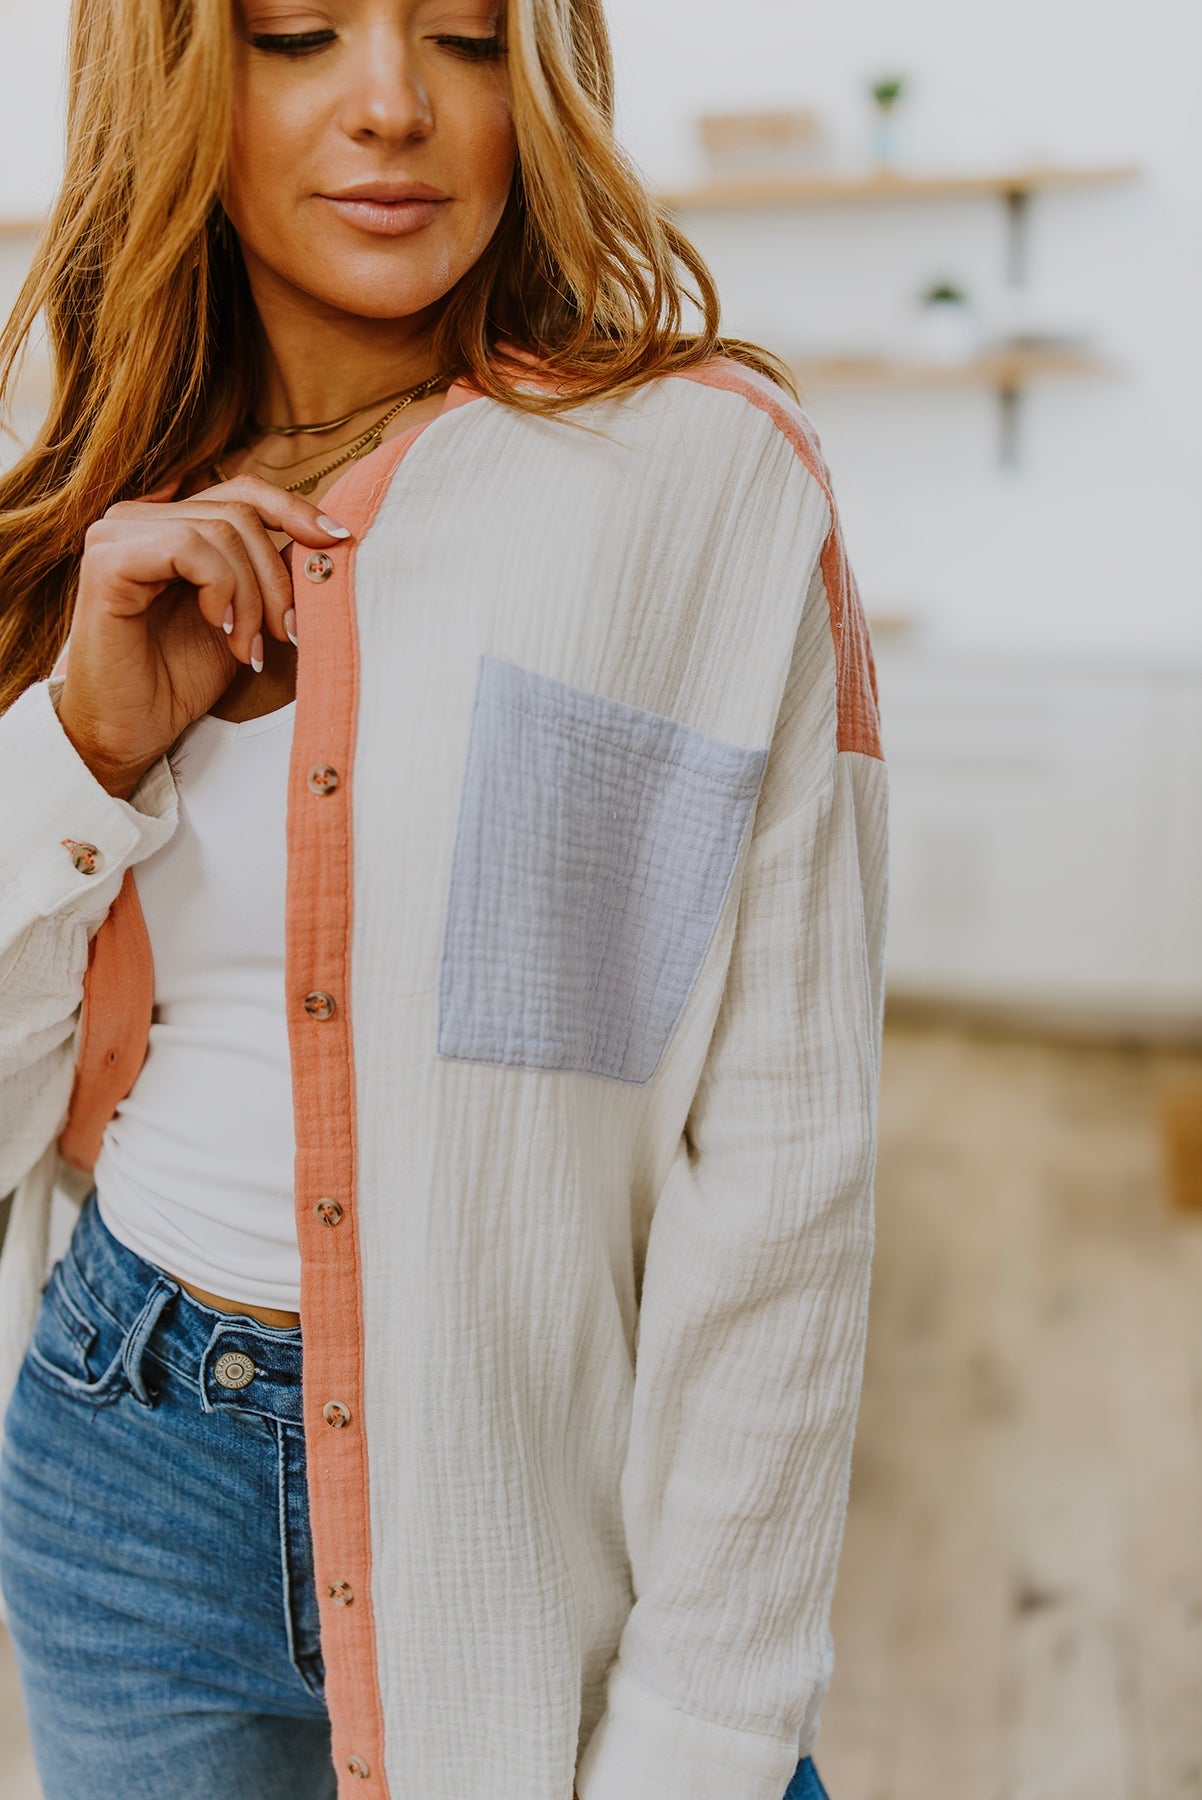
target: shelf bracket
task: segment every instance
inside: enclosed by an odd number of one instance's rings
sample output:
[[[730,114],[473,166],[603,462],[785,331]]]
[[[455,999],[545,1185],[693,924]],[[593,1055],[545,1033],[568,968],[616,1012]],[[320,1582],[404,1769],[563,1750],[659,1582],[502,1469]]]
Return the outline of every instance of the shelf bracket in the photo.
[[[1013,469],[1020,465],[1020,435],[1022,388],[1015,383],[1003,383],[998,386],[999,418],[999,461],[1002,467]]]
[[[1029,272],[1030,203],[1031,191],[1024,188],[1009,188],[1004,195],[1007,212],[1007,280],[1010,286],[1016,288],[1025,285]]]

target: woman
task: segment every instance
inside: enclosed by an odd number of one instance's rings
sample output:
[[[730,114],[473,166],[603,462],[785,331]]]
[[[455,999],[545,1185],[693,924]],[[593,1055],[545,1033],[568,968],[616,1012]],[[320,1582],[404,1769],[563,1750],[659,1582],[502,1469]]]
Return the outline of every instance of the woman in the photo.
[[[713,282],[614,146],[609,49],[599,0],[333,0],[76,0],[66,182],[6,340],[10,363],[41,310],[56,364],[55,401],[39,439],[0,483],[5,876],[0,888],[0,1193],[16,1189],[0,1270],[0,1582],[47,1800],[347,1795],[530,1800],[800,1800],[824,1793],[813,1761],[866,1329],[881,991],[885,785],[868,640],[818,439],[766,354],[719,338]]]

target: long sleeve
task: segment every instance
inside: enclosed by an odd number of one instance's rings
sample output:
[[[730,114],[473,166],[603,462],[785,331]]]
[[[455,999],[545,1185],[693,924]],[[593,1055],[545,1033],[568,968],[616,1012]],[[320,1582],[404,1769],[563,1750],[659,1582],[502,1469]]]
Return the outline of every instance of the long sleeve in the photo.
[[[178,819],[176,788],[166,757],[157,759],[127,801],[110,795],[82,760],[57,719],[62,677],[53,676],[26,689],[0,718],[0,765],[9,773],[0,795],[0,1195],[12,1190],[39,1159],[64,1123],[72,1087],[75,1038],[91,941],[112,904],[127,870],[170,839]],[[91,872],[76,867],[71,844],[92,846]]]
[[[621,1489],[635,1598],[608,1679],[606,1709],[580,1758],[579,1800],[782,1800],[799,1758],[812,1748],[834,1660],[828,1621],[842,1539],[863,1363],[874,1230],[873,1194],[886,890],[886,773],[879,756],[839,747],[856,738],[843,728],[827,591],[817,571],[805,606],[748,855],[722,1003],[685,1129],[652,1218],[641,1295],[632,1419]],[[838,619],[871,667],[854,585],[838,542],[844,609]]]

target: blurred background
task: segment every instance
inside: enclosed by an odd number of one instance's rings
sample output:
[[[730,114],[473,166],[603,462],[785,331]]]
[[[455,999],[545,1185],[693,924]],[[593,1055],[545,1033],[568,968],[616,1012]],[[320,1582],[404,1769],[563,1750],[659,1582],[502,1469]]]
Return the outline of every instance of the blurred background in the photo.
[[[834,1612],[835,1672],[814,1757],[834,1800],[1179,1800],[1202,1795],[1202,514],[1202,108],[1202,10],[1195,0],[1145,0],[1137,15],[1111,0],[848,0],[822,7],[799,0],[611,0],[624,142],[710,261],[726,301],[726,330],[762,341],[790,360],[820,439],[875,642],[893,799],[891,924],[872,1317],[847,1529]],[[9,76],[0,124],[0,306],[10,307],[59,168],[65,0],[1,1],[0,52]],[[0,1800],[38,1800],[11,1657],[0,1630]],[[45,373],[31,364],[14,423],[26,430],[45,402]]]

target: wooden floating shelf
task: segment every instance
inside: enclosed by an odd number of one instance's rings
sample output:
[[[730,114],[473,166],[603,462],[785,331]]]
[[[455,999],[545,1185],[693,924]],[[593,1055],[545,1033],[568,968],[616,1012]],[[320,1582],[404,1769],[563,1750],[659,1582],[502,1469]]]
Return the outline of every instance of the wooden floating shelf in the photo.
[[[45,220],[41,218],[0,218],[0,240],[28,236],[35,236],[42,230]]]
[[[1032,382],[1049,378],[1078,378],[1119,373],[1116,365],[1094,352],[1050,346],[1046,348],[1016,346],[988,350],[953,364],[885,356],[786,357],[805,404],[812,393],[843,387],[925,388],[984,387],[996,391],[1000,422],[999,455],[1002,465],[1013,467],[1019,463],[1019,412],[1024,389]]]
[[[1000,390],[1015,389],[1036,379],[1095,376],[1116,372],[1113,365],[1095,353],[1057,348],[1001,348],[953,364],[883,356],[788,357],[788,365],[803,388],[850,385],[923,386],[989,386]]]
[[[929,198],[1026,196],[1038,190],[1093,186],[1136,178],[1142,171],[1135,165],[1083,168],[1035,165],[1010,172],[950,174],[882,169],[856,173],[814,172],[712,179],[694,186],[662,192],[659,199],[672,210],[740,210],[846,201],[875,202]]]

